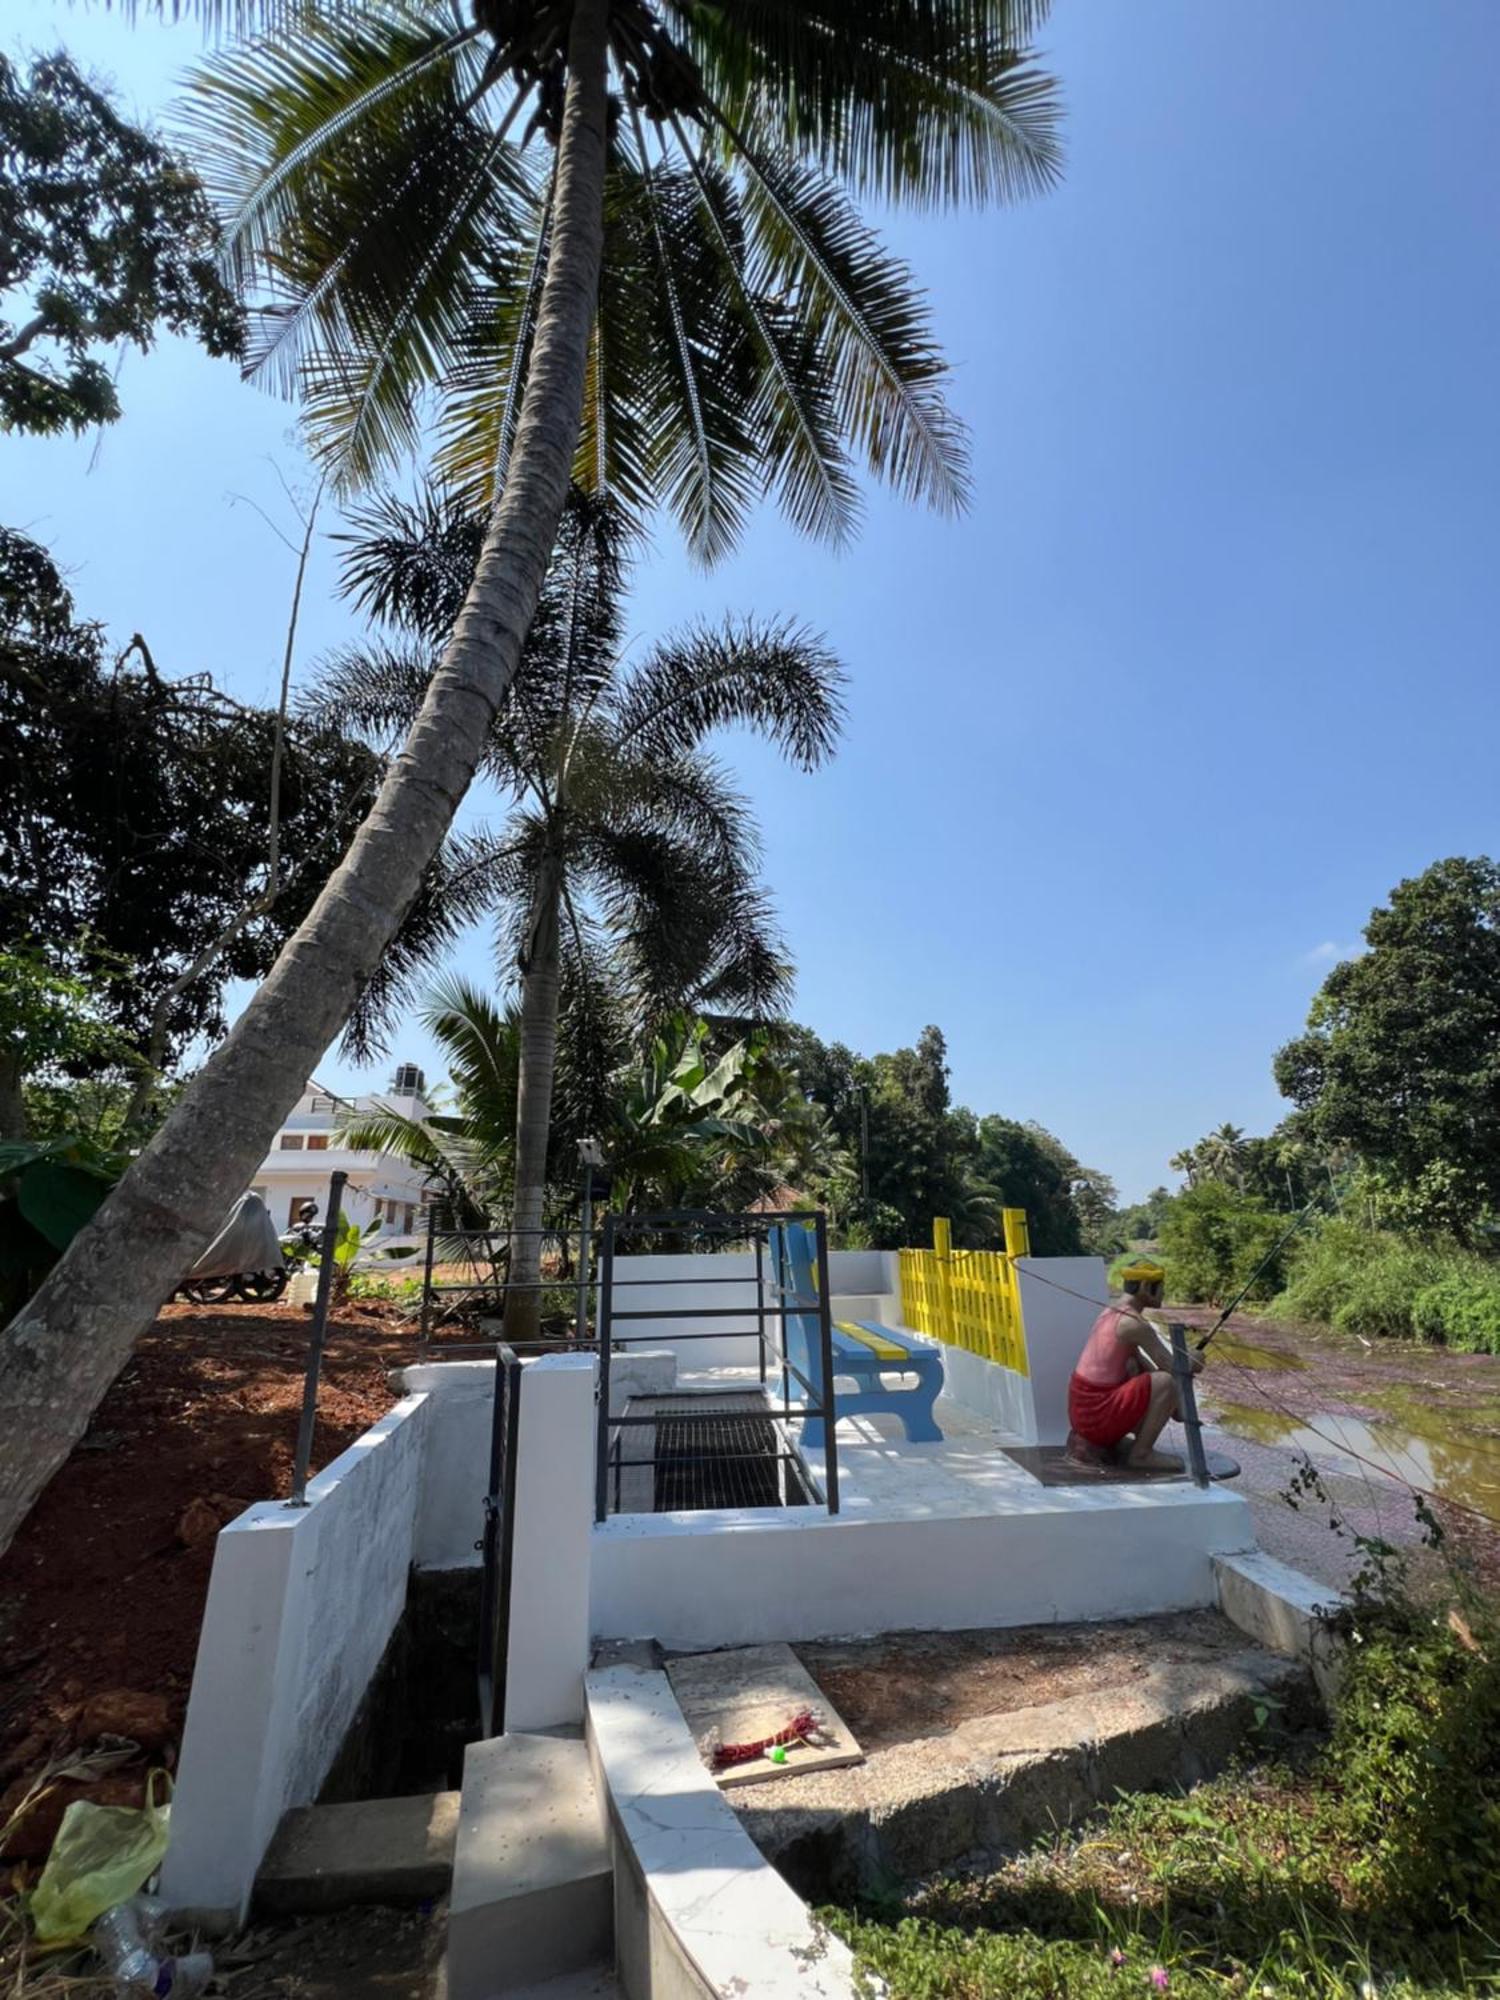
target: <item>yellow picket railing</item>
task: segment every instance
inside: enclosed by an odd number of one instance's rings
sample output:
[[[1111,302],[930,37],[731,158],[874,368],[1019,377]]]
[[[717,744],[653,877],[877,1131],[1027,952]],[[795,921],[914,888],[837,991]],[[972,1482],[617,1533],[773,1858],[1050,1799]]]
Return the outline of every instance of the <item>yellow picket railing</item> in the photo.
[[[914,1330],[959,1347],[1025,1375],[1029,1373],[1015,1260],[1028,1250],[1025,1211],[1004,1210],[1006,1251],[953,1250],[949,1223],[941,1218],[934,1222],[934,1247],[930,1250],[901,1249],[899,1259],[903,1321]]]

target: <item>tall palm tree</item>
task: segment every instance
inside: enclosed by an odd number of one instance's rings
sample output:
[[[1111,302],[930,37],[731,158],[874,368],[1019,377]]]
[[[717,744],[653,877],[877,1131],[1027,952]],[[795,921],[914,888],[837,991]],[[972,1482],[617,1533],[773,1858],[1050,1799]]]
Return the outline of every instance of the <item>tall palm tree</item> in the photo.
[[[170,0],[261,38],[215,65],[203,117],[246,276],[268,292],[260,366],[293,372],[339,481],[357,482],[382,453],[415,439],[425,390],[443,390],[453,464],[496,493],[478,568],[406,745],[342,863],[249,1006],[133,1167],[6,1334],[0,1376],[8,1448],[0,1454],[0,1548],[75,1440],[142,1329],[249,1177],[280,1120],[375,970],[468,788],[516,669],[578,457],[643,508],[665,499],[688,521],[695,548],[712,556],[767,484],[801,525],[839,536],[851,526],[857,459],[905,493],[956,506],[965,491],[962,440],[942,398],[942,365],[917,291],[865,228],[849,194],[932,205],[1013,197],[1047,186],[1058,172],[1053,85],[1024,56],[1048,0],[735,0],[473,0],[471,17],[438,0]],[[550,156],[538,172],[528,142],[538,132]]]
[[[493,725],[485,765],[514,803],[501,833],[467,838],[463,895],[497,906],[520,986],[520,1044],[507,1339],[535,1338],[559,1011],[565,985],[577,1010],[607,1017],[612,993],[623,986],[646,1024],[682,1006],[706,1005],[763,1019],[785,995],[790,975],[758,876],[756,830],[747,803],[703,746],[714,731],[729,724],[756,730],[805,771],[830,755],[842,721],[841,670],[822,641],[791,624],[742,619],[673,635],[627,666],[621,660],[626,541],[612,502],[575,492],[566,513],[508,705]],[[484,532],[484,516],[430,491],[414,502],[386,498],[364,513],[346,558],[346,578],[359,601],[411,644],[344,651],[326,667],[309,705],[381,740],[405,732],[432,666],[425,648],[448,630]]]

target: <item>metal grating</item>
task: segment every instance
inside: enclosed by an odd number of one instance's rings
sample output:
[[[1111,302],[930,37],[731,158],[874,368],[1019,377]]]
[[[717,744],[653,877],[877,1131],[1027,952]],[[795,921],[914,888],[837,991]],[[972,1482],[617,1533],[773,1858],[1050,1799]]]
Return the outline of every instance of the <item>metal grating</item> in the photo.
[[[762,1396],[754,1394],[714,1395],[685,1394],[631,1400],[626,1417],[655,1419],[620,1429],[611,1498],[614,1512],[701,1511],[724,1508],[777,1508],[810,1505],[811,1499],[797,1459]]]

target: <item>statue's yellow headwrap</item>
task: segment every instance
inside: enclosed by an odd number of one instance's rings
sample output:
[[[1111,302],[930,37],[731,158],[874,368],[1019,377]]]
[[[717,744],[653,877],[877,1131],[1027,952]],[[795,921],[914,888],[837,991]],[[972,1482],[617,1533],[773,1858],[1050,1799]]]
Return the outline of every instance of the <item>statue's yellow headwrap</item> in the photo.
[[[1166,1274],[1163,1266],[1148,1259],[1141,1258],[1126,1266],[1121,1273],[1121,1283],[1128,1290],[1139,1286],[1164,1283]]]

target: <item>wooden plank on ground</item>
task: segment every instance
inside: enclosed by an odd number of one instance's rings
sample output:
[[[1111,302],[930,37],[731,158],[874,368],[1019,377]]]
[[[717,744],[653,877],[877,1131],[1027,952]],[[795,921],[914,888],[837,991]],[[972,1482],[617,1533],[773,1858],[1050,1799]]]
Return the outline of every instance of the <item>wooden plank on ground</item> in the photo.
[[[689,1728],[701,1747],[707,1738],[725,1744],[759,1741],[781,1730],[801,1711],[814,1710],[820,1719],[822,1743],[789,1745],[784,1765],[764,1757],[714,1773],[721,1787],[744,1785],[862,1762],[865,1756],[852,1733],[788,1644],[777,1643],[674,1658],[667,1663],[668,1676]]]

